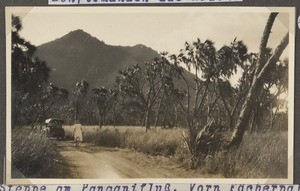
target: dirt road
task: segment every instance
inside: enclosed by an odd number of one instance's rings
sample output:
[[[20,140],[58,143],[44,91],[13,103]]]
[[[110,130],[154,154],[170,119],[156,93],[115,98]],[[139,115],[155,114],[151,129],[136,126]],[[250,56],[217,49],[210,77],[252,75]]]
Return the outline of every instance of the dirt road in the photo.
[[[204,177],[198,172],[185,170],[168,158],[159,156],[159,157],[150,156],[132,151],[123,149],[115,149],[92,146],[91,144],[84,143],[79,147],[74,147],[70,141],[58,141],[57,144],[61,156],[57,161],[56,166],[52,171],[51,176],[58,178],[89,178],[87,179],[97,178],[101,179],[110,178],[116,179],[121,178],[173,178]]]

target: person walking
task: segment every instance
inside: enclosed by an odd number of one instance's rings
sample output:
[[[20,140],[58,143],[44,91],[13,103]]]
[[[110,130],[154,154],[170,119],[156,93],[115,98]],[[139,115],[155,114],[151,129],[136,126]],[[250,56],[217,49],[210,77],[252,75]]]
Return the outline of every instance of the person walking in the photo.
[[[79,123],[77,121],[74,125],[74,146],[79,146],[79,144],[83,142],[83,138],[82,125]]]

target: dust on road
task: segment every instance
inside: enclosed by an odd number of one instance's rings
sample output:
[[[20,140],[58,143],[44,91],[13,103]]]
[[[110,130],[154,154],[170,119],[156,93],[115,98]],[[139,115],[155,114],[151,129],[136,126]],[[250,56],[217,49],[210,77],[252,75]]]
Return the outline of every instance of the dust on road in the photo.
[[[186,170],[166,157],[155,156],[150,156],[132,151],[123,149],[118,149],[99,147],[86,143],[81,144],[80,147],[73,146],[72,141],[58,141],[57,144],[59,152],[61,156],[60,159],[65,164],[63,169],[55,167],[63,171],[68,171],[68,175],[63,178],[106,179],[138,178],[203,178],[203,174],[195,171]],[[55,171],[52,171],[52,177],[56,177]]]
[[[79,147],[74,147],[71,142],[62,141],[64,142],[58,142],[60,152],[65,161],[70,168],[69,168],[72,178],[114,178],[112,179],[121,178],[133,178],[160,177],[164,177],[165,175],[161,173],[152,171],[152,167],[148,170],[143,166],[138,165],[131,162],[123,156],[126,152],[116,149],[107,149],[99,147],[94,147],[89,144],[84,143]]]

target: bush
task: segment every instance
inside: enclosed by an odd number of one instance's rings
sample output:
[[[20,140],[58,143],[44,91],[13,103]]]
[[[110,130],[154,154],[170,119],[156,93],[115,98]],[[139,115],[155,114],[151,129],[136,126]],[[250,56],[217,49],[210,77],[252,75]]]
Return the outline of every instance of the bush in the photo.
[[[12,130],[12,143],[11,148],[12,160],[12,164],[22,175],[26,177],[37,177],[48,169],[52,164],[55,153],[54,147],[54,142],[48,139],[45,135],[40,132],[36,131],[32,131],[31,129],[26,127],[18,128]],[[12,177],[18,178],[19,172],[12,171]]]

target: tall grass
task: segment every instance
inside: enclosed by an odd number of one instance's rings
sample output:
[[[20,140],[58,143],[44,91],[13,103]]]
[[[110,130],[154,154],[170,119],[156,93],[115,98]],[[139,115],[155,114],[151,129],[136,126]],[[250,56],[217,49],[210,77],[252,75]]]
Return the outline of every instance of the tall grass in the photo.
[[[212,173],[218,173],[222,174],[226,177],[237,178],[287,178],[288,156],[288,149],[287,132],[274,132],[245,134],[242,144],[238,150],[233,150],[226,152],[218,152],[213,156],[209,156],[205,162],[205,171]]]
[[[181,135],[178,129],[170,130],[161,130],[160,128],[146,132],[144,128],[140,127],[126,127],[124,126],[115,128],[113,127],[103,127],[100,129],[95,126],[91,126],[87,127],[83,127],[84,141],[91,143],[95,145],[116,148],[114,147],[123,148],[128,148],[136,151],[154,155],[159,155],[170,156],[174,155],[176,151],[178,146],[182,145]],[[67,137],[71,137],[72,131],[72,127],[64,127],[66,132]]]
[[[24,127],[20,128],[12,129],[12,143],[11,147],[12,161],[12,165],[20,172],[12,171],[12,177],[17,178],[21,175],[27,177],[37,177],[49,168],[53,162],[53,158],[55,154],[54,146],[54,142],[48,139],[45,135],[38,131],[32,131],[30,128]]]
[[[246,133],[242,143],[238,150],[233,150],[225,152],[223,151],[217,153],[213,156],[209,155],[205,159],[200,165],[199,168],[206,173],[219,174],[225,177],[238,178],[287,178],[287,151],[288,145],[287,136],[287,132],[278,132],[252,133],[253,134]],[[189,167],[190,157],[191,159],[188,149],[181,136],[181,129],[165,129],[163,130],[159,128],[146,132],[144,128],[138,127],[104,127],[101,129],[95,126],[83,126],[84,141],[99,146],[125,148],[148,154],[166,156],[171,157],[183,166]],[[67,137],[72,137],[73,128],[69,126],[70,127],[65,127]]]

